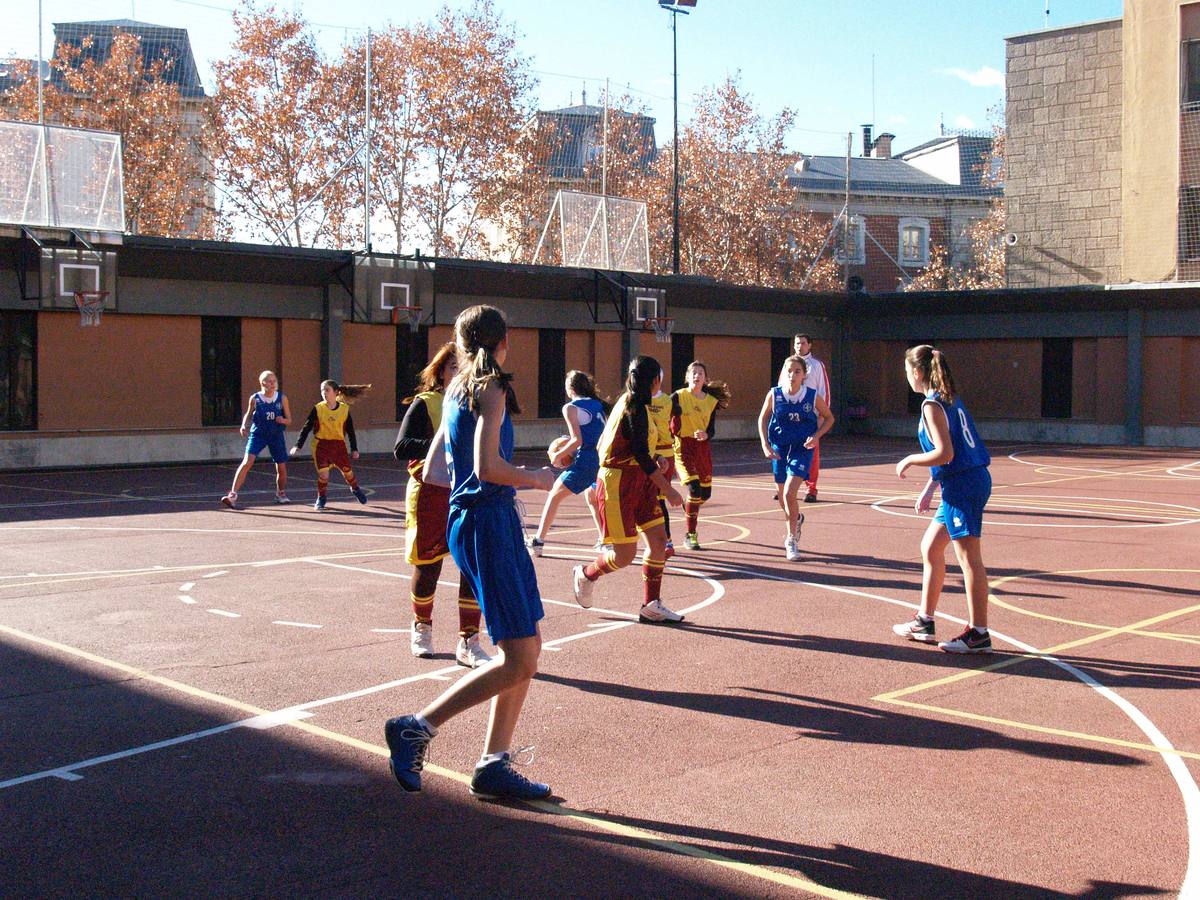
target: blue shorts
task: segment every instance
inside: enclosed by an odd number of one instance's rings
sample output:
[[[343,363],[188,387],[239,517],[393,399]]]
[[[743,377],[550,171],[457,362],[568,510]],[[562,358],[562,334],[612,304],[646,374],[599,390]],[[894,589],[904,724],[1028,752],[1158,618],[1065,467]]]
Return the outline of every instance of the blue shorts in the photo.
[[[992,482],[987,466],[980,466],[949,477],[941,482],[941,503],[933,519],[945,526],[950,537],[955,540],[967,537],[980,537],[982,532],[983,510],[991,494]]]
[[[789,475],[807,479],[813,456],[813,449],[805,449],[802,442],[781,447],[772,447],[782,457],[777,460],[772,460],[772,468],[775,484],[783,485]]]
[[[521,522],[512,502],[466,507],[451,505],[447,526],[447,542],[452,556],[463,577],[470,585],[481,608],[488,632],[493,642],[534,636],[544,613],[533,565],[524,543]]]
[[[572,465],[561,473],[557,480],[563,484],[571,493],[577,495],[594,486],[599,468],[598,454],[592,453],[586,456],[582,454],[578,455]]]
[[[288,462],[288,450],[283,431],[278,429],[272,436],[267,436],[251,428],[245,451],[249,455],[258,456],[264,448],[269,448],[272,461],[278,464]]]

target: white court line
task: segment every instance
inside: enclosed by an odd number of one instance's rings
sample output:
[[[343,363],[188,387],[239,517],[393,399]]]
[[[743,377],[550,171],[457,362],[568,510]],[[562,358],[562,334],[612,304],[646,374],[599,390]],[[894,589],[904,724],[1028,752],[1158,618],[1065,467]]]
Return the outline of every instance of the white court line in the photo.
[[[217,615],[230,618],[240,618],[241,614],[220,609],[215,608],[211,608],[206,611],[208,612]]]
[[[280,620],[272,621],[272,624],[284,626],[312,629],[319,629],[323,627],[323,625]]]
[[[372,633],[390,634],[393,633],[411,633],[411,629],[376,628],[371,629]]]
[[[1110,507],[1115,503],[1125,503],[1133,505],[1151,505],[1151,501],[1126,499],[1073,496],[1067,497],[1046,497],[1048,501],[1090,500],[1105,501],[1108,505],[1100,508],[1074,507],[1056,507],[1019,504],[1019,497],[1011,501],[1004,495],[993,495],[1005,509],[1025,510],[1032,513],[1046,513],[1081,514],[1094,518],[1103,513],[1124,518],[1145,518],[1150,516],[1133,513],[1125,513]],[[988,524],[993,527],[1033,528],[1098,529],[1136,529],[1174,527],[1199,523],[1200,517],[1190,518],[1179,518],[1168,522],[1079,524],[1075,523],[1038,523],[988,520]],[[919,515],[911,510],[915,494],[908,493],[884,498],[873,504],[870,508],[887,515],[905,518],[928,519],[929,515]],[[1200,509],[1188,506],[1153,501],[1156,506],[1175,508],[1200,515]],[[907,509],[889,509],[883,505],[897,501],[907,501]]]
[[[191,591],[194,586],[194,582],[187,582],[180,585],[179,590],[182,593],[186,593]]]
[[[198,603],[197,601],[191,597],[186,595],[181,595],[176,598],[184,603],[189,605]]]
[[[221,576],[228,574],[228,570],[217,570],[219,571],[210,572],[203,575],[201,577],[206,579],[209,578],[213,578]]]

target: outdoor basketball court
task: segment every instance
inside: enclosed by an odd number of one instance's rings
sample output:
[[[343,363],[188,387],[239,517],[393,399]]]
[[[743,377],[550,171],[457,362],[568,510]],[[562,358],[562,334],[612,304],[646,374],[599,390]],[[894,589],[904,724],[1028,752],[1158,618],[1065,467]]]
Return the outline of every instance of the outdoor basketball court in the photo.
[[[382,728],[387,717],[415,710],[465,671],[454,664],[456,571],[448,561],[434,611],[437,659],[409,655],[409,568],[403,561],[404,470],[390,459],[363,459],[355,468],[371,502],[362,507],[337,483],[325,514],[312,511],[313,470],[300,460],[290,467],[292,506],[274,506],[271,466],[260,463],[243,489],[244,513],[219,508],[233,465],[0,475],[0,845],[0,894],[30,895],[615,896],[1117,896],[1200,894],[1200,561],[1200,462],[1183,450],[992,445],[995,488],[984,530],[995,653],[961,658],[892,637],[919,599],[921,518],[911,511],[922,473],[898,482],[893,466],[916,442],[845,437],[824,441],[819,504],[804,505],[803,562],[784,560],[780,517],[756,443],[719,444],[713,498],[701,515],[702,552],[681,552],[669,562],[662,597],[688,618],[678,629],[636,624],[642,578],[636,566],[601,580],[590,611],[572,602],[569,572],[595,538],[582,502],[566,502],[537,569],[546,606],[544,657],[516,736],[536,748],[529,774],[552,785],[556,801],[512,806],[476,802],[465,786],[483,741],[483,707],[449,723],[433,742],[422,794],[405,795],[388,775]],[[952,563],[938,635],[957,635],[966,605]],[[522,492],[532,521],[545,495]]]

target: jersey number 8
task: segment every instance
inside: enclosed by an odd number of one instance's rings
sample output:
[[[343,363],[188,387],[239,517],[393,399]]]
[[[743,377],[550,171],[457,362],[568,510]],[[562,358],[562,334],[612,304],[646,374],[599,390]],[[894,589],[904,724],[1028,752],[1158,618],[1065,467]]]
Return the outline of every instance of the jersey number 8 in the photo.
[[[965,410],[959,408],[958,413],[960,421],[961,429],[964,441],[972,448],[976,447],[975,439],[969,427]]]

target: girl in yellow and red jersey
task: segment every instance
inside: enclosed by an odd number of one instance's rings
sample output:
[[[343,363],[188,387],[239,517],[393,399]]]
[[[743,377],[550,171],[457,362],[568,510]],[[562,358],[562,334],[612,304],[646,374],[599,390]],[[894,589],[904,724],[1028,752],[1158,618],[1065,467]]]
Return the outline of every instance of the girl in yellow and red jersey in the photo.
[[[663,463],[653,455],[658,435],[649,408],[653,395],[661,388],[662,369],[654,357],[640,356],[630,366],[626,389],[612,409],[598,445],[600,467],[597,484],[597,497],[605,544],[612,545],[589,564],[574,567],[573,584],[576,601],[585,609],[591,606],[595,580],[629,565],[636,555],[638,534],[644,535],[648,546],[643,562],[644,597],[638,620],[652,624],[679,623],[684,617],[665,606],[660,598],[665,556],[666,535],[657,497],[662,494],[671,505],[680,506],[683,500],[663,475]]]
[[[728,407],[731,394],[725,383],[714,381],[709,383],[705,363],[694,360],[687,368],[686,385],[672,395],[671,431],[674,436],[677,463],[680,470],[682,483],[688,488],[688,496],[684,506],[687,526],[686,545],[689,550],[701,550],[698,538],[698,519],[701,506],[711,498],[713,468],[710,442],[715,433],[715,411]]]
[[[433,656],[433,603],[444,559],[450,553],[447,541],[450,491],[448,487],[427,483],[423,479],[424,461],[441,422],[445,388],[458,372],[456,343],[450,341],[439,348],[419,376],[416,394],[404,401],[408,407],[395,442],[394,455],[399,462],[407,461],[410,477],[406,494],[406,561],[414,567],[410,597],[413,614],[410,647],[413,656],[426,659]],[[458,592],[459,638],[454,658],[461,665],[474,669],[492,659],[480,644],[481,610],[468,581],[460,575]]]
[[[367,504],[367,496],[356,480],[349,460],[359,458],[354,427],[349,406],[350,401],[364,395],[372,385],[339,385],[336,381],[326,380],[321,383],[322,400],[312,408],[290,454],[295,455],[302,447],[311,430],[314,437],[313,457],[317,473],[317,486],[318,494],[313,508],[321,512],[326,506],[326,495],[332,466],[337,467],[356,498],[362,504]],[[350,444],[350,456],[347,455],[346,439]]]
[[[676,476],[675,453],[673,438],[670,430],[673,402],[671,394],[661,388],[652,397],[649,409],[657,434],[654,452],[666,464],[662,471],[668,485]],[[666,540],[665,553],[667,560],[675,554],[671,534],[669,509],[664,495],[659,494],[659,506],[663,516]]]

